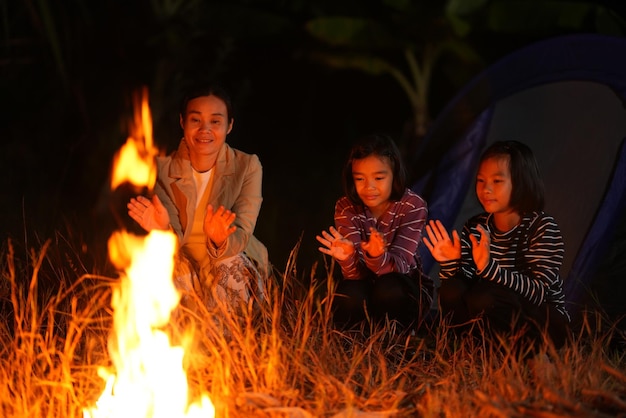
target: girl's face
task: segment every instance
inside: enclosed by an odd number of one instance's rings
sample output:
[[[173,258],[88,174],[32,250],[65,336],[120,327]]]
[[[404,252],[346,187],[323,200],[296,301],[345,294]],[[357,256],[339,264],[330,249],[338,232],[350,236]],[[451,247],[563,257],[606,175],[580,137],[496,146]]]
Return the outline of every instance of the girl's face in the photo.
[[[391,166],[387,157],[382,157],[375,155],[371,155],[362,159],[357,159],[352,162],[352,174],[357,194],[363,202],[372,212],[378,218],[387,208],[392,191],[393,183],[393,172]]]
[[[186,115],[180,117],[180,124],[184,131],[184,137],[191,154],[196,156],[205,155],[216,155],[224,143],[227,135],[232,130],[232,121],[229,123],[226,105],[223,100],[213,95],[196,97],[187,103]]]
[[[510,206],[511,195],[513,187],[509,167],[509,157],[496,157],[485,159],[480,165],[476,179],[476,194],[482,206],[486,212],[496,214],[508,214],[514,211]]]

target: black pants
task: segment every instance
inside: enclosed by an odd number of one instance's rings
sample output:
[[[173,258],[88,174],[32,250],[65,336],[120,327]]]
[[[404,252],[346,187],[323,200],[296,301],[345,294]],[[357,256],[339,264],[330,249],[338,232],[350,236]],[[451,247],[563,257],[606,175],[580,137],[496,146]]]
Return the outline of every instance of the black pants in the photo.
[[[559,349],[566,341],[569,334],[569,320],[551,305],[545,304],[538,306],[534,305],[512,290],[503,286],[483,280],[477,280],[473,282],[458,278],[443,279],[439,291],[439,304],[442,314],[449,319],[451,324],[463,324],[479,317],[483,318],[484,324],[488,331],[511,333],[525,328],[525,338],[535,345],[541,343],[546,332],[554,345]]]
[[[399,273],[390,273],[373,278],[358,280],[341,280],[338,284],[333,300],[334,323],[340,328],[348,328],[358,324],[365,320],[368,315],[373,322],[380,323],[386,319],[398,321],[403,327],[408,328],[418,325],[430,307],[432,296],[412,277]]]

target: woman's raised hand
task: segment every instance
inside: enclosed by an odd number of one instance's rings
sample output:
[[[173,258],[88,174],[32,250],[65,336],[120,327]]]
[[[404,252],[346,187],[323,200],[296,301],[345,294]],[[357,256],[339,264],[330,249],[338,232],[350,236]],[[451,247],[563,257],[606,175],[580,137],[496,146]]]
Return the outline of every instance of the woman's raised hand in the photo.
[[[429,250],[433,257],[438,262],[443,262],[460,259],[461,255],[461,245],[459,236],[455,229],[452,232],[452,239],[441,222],[438,220],[431,220],[426,226],[427,237],[423,237],[423,242]]]
[[[206,211],[203,230],[207,237],[209,239],[218,247],[222,245],[231,234],[235,232],[237,228],[233,223],[235,220],[236,214],[229,210],[228,210],[221,206],[216,210],[213,209],[213,206],[209,204]]]
[[[330,227],[329,232],[325,231],[322,231],[321,236],[317,234],[316,239],[324,246],[318,248],[320,252],[331,256],[340,261],[345,260],[355,252],[354,244],[351,241],[342,236],[334,227]]]
[[[133,219],[144,229],[149,232],[155,229],[160,230],[165,230],[169,228],[170,219],[167,210],[159,199],[157,195],[154,195],[151,200],[143,196],[138,196],[135,198],[131,198],[129,203],[127,205],[129,216]]]

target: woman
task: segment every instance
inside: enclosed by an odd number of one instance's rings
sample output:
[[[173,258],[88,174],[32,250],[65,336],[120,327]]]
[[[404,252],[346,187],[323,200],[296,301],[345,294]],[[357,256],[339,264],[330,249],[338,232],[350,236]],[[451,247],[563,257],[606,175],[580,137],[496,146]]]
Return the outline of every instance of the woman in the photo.
[[[218,86],[209,86],[192,91],[183,99],[180,112],[180,124],[184,133],[178,149],[169,156],[157,158],[158,175],[153,198],[141,196],[131,199],[128,205],[128,214],[145,229],[173,230],[179,238],[179,251],[176,264],[175,281],[184,293],[196,292],[205,303],[210,305],[218,299],[226,301],[231,305],[246,302],[254,294],[262,296],[263,283],[268,274],[267,249],[253,234],[262,201],[262,166],[257,156],[230,147],[226,142],[227,135],[232,131],[234,120],[231,101],[225,90]]]

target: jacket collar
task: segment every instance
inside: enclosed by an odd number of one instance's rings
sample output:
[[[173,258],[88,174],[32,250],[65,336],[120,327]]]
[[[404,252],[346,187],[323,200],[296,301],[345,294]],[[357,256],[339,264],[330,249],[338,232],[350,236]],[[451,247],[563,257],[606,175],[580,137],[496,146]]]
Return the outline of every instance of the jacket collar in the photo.
[[[172,159],[168,175],[172,178],[179,179],[186,177],[191,178],[191,171],[192,169],[190,159],[188,146],[185,140],[182,139],[177,150],[172,157]],[[224,143],[218,154],[214,168],[214,173],[219,172],[221,176],[227,176],[233,174],[234,170],[233,164],[228,164],[229,160],[233,157],[232,150],[228,144]]]

